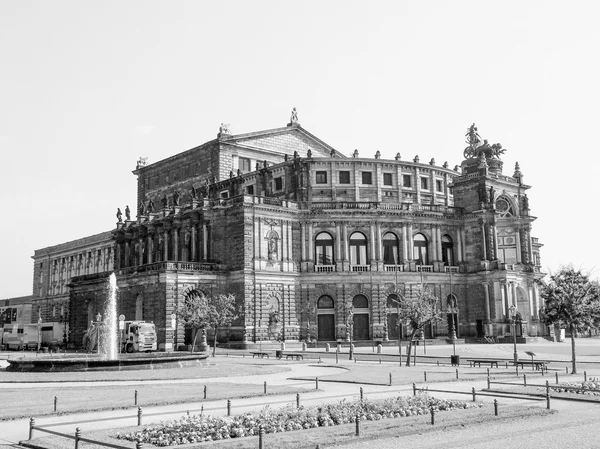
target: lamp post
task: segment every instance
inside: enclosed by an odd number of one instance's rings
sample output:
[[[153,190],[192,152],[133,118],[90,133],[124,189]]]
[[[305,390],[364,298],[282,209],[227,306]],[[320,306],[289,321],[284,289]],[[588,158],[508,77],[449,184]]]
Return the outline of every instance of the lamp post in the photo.
[[[37,351],[39,354],[41,347],[41,334],[42,322],[42,318],[43,317],[39,316],[37,324],[38,328],[38,334]]]
[[[512,330],[513,336],[514,350],[513,359],[515,364],[517,363],[518,359],[517,349],[516,330],[516,317],[517,309],[514,304],[510,306],[509,311],[511,319]]]
[[[384,330],[383,341],[389,341],[388,324],[388,317],[389,311],[387,305],[384,308]]]
[[[352,341],[353,337],[353,317],[354,313],[353,306],[350,306],[348,310],[347,321],[347,337],[350,343],[349,354],[349,360],[353,360],[353,345]]]

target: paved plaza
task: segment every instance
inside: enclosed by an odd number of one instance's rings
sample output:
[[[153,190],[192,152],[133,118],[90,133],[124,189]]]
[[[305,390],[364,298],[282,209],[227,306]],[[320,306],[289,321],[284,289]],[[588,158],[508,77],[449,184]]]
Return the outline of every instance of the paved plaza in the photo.
[[[513,345],[469,345],[456,345],[455,351],[463,363],[458,368],[450,365],[449,357],[454,351],[452,345],[417,347],[417,366],[408,368],[391,361],[380,360],[372,348],[357,348],[358,362],[349,361],[347,353],[341,353],[336,367],[334,353],[325,353],[320,349],[308,349],[306,356],[315,358],[302,362],[270,361],[242,359],[244,363],[274,363],[285,366],[288,370],[274,374],[194,379],[201,384],[226,383],[261,384],[266,381],[269,386],[284,386],[304,390],[301,395],[303,405],[315,405],[347,399],[357,399],[361,386],[367,398],[383,398],[392,395],[412,395],[412,383],[428,388],[467,392],[474,388],[478,391],[486,388],[487,367],[471,367],[463,362],[469,358],[487,357],[510,360],[513,354]],[[560,413],[511,422],[509,429],[506,422],[486,424],[484,436],[478,427],[450,428],[428,433],[426,438],[415,436],[403,437],[402,443],[411,447],[437,447],[451,436],[454,442],[451,447],[491,447],[518,442],[520,448],[535,447],[597,447],[595,428],[600,417],[600,404],[555,400],[551,406]],[[41,416],[35,420],[37,425],[48,426],[57,432],[73,433],[78,426],[83,433],[94,430],[128,427],[137,425],[136,408],[85,413]],[[203,408],[204,412],[214,415],[226,415],[226,400],[208,401],[144,407],[143,423],[148,424],[177,418],[188,412],[197,413]],[[534,352],[537,358],[551,361],[549,378],[559,371],[566,380],[565,367],[570,367],[570,341],[559,343],[543,342],[518,345],[519,359],[526,359],[525,350]],[[600,377],[600,339],[577,339],[577,349],[580,374],[585,370],[587,375]],[[294,403],[295,393],[232,399],[232,414],[262,409],[266,405],[277,407]],[[11,445],[27,439],[29,418],[0,422],[0,444]],[[130,381],[60,382],[61,387],[93,386],[99,389],[110,389],[112,385],[130,385],[134,388],[144,383],[181,384],[189,383],[191,379],[162,379],[164,380]],[[53,388],[60,377],[58,373],[50,373],[46,376],[47,382],[25,383],[0,381],[0,389],[23,389],[24,394]],[[350,448],[375,447],[380,448],[397,447],[397,438],[385,438],[374,442],[370,440],[338,446]],[[521,404],[545,408],[545,402],[508,398],[501,399],[503,405]],[[514,368],[507,369],[502,365],[491,370],[492,376],[514,377]],[[230,351],[228,356],[218,355],[211,363],[234,360],[242,353]],[[448,393],[430,393],[435,397],[470,399],[466,396]],[[398,347],[384,347],[383,352],[386,360],[397,354]],[[17,357],[19,353],[0,353],[0,366],[6,366],[6,357]],[[353,372],[343,368],[352,368],[360,380],[344,380],[344,373]],[[373,382],[362,382],[361,370],[372,377]],[[481,396],[477,399],[490,405],[494,398]],[[319,389],[315,391],[315,377],[319,377]],[[388,374],[393,376],[392,386],[388,385]],[[429,375],[429,382],[424,383],[424,371]],[[460,375],[459,380],[454,379],[457,368]],[[532,379],[540,374],[533,372]]]

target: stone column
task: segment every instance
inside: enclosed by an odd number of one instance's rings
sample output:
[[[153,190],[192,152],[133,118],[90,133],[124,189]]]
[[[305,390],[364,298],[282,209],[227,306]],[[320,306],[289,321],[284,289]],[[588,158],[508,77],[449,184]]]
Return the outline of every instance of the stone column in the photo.
[[[307,256],[306,245],[306,225],[305,221],[300,223],[301,229],[301,255],[302,261],[306,261]]]
[[[173,231],[173,257],[174,261],[179,261],[179,228],[175,227],[174,227],[172,233]]]
[[[407,223],[403,222],[405,223],[402,223],[402,236],[401,234],[402,242],[402,257],[403,258],[399,259],[405,263],[409,260],[408,259],[407,232]]]
[[[408,223],[408,233],[407,237],[408,245],[408,259],[411,261],[415,260],[414,259],[413,234],[413,228],[412,223]]]
[[[512,302],[518,310],[518,303],[516,289],[516,282],[511,282],[511,288]]]
[[[192,221],[191,228],[191,261],[196,262],[197,260],[197,223],[193,222]]]
[[[502,282],[500,285],[501,291],[502,300],[503,308],[503,313],[504,317],[508,319],[509,317],[509,306],[508,291],[506,282]]]
[[[149,264],[153,263],[153,250],[154,252],[153,243],[153,238],[152,234],[148,231],[147,238],[147,263]]]
[[[461,254],[460,256],[462,261],[464,262],[466,259],[465,252],[466,254],[465,241],[465,231],[463,227],[462,226],[459,230],[461,242],[462,243]]]
[[[125,256],[124,267],[129,267],[130,265],[130,244],[129,239],[125,240]],[[85,272],[87,265],[87,263],[84,259],[84,268],[83,266],[84,272]]]
[[[202,258],[203,262],[208,260],[208,233],[207,224],[204,220],[202,226],[202,241],[203,245]]]
[[[144,245],[144,239],[141,237],[139,237],[138,242],[138,247],[139,251],[138,256],[138,261],[137,265],[139,266],[143,265],[143,259],[144,253],[143,249]]]
[[[457,249],[456,254],[456,259],[457,263],[463,262],[462,261],[462,244],[463,246],[461,231],[460,233],[460,229],[457,229],[456,234]]]
[[[377,256],[376,258],[378,262],[382,262],[383,256],[383,247],[382,249],[383,242],[382,238],[383,239],[381,227],[381,222],[376,222],[376,238]]]
[[[516,253],[517,263],[521,263],[523,262],[522,258],[521,243],[520,233],[520,229],[516,229],[518,230],[515,232],[516,248]]]
[[[480,225],[481,234],[482,252],[482,260],[487,260],[487,246],[486,237],[485,226],[483,222]]]
[[[343,223],[342,225],[343,231],[343,251],[344,249],[343,260],[346,262],[350,261],[349,260],[349,249],[348,244],[349,246],[347,223]]]
[[[169,249],[169,233],[167,229],[164,230],[163,247],[163,261],[168,261]]]
[[[414,179],[415,181],[416,201],[417,204],[421,204],[421,191],[420,176],[420,172],[418,167],[415,167],[415,175]],[[411,238],[412,240],[412,236],[411,234]]]
[[[485,317],[486,321],[490,321],[491,318],[490,307],[489,285],[486,283],[482,283],[483,289],[484,289],[485,307]]]
[[[373,222],[371,222],[370,225],[370,257],[371,263],[375,263],[376,255],[375,233],[375,226]]]
[[[340,222],[336,222],[336,233],[335,237],[336,249],[336,258],[335,256],[336,261],[340,261],[342,260],[341,247],[341,227]]]
[[[308,258],[309,262],[314,262],[314,255],[313,234],[313,226],[312,222],[308,222]]]

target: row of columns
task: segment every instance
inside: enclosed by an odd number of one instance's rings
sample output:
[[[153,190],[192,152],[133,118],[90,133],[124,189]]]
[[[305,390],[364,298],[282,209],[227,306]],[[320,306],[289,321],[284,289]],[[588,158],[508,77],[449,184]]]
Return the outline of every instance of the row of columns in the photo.
[[[347,223],[341,222],[335,222],[335,236],[336,260],[349,261],[349,235]],[[301,222],[302,260],[314,261],[314,239],[315,235],[314,226],[312,222]],[[369,231],[370,241],[370,252],[372,260],[381,261],[383,258],[383,235],[380,222],[370,223]],[[413,233],[413,224],[410,222],[401,223],[400,244],[404,263],[414,259],[413,243],[412,239]],[[442,261],[442,245],[441,230],[440,226],[434,225],[429,240],[432,251],[432,259],[436,262]],[[453,240],[456,246],[456,254],[458,264],[464,260],[464,229],[458,228],[455,233]]]
[[[482,260],[494,260],[498,258],[498,244],[497,227],[495,223],[486,223],[482,221],[480,223],[480,230],[482,237]],[[533,263],[533,251],[531,239],[528,228],[519,228],[515,234],[515,243],[517,263]]]
[[[209,257],[209,227],[206,221],[202,222],[192,222],[179,226],[159,228],[148,227],[145,237],[141,235],[125,234],[124,240],[117,240],[115,252],[118,263],[117,268],[154,263],[164,261],[188,261],[192,262],[207,261]],[[198,245],[199,237],[202,245]]]

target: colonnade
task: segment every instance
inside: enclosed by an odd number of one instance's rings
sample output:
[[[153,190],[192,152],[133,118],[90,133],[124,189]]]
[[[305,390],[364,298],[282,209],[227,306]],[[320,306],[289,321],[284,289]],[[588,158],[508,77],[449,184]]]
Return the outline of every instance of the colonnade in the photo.
[[[117,238],[115,250],[117,263],[115,269],[166,261],[207,262],[211,257],[210,238],[210,227],[207,221],[193,220],[175,220],[171,222],[167,222],[154,225],[150,224],[137,228],[131,232],[125,231],[121,236]]]

